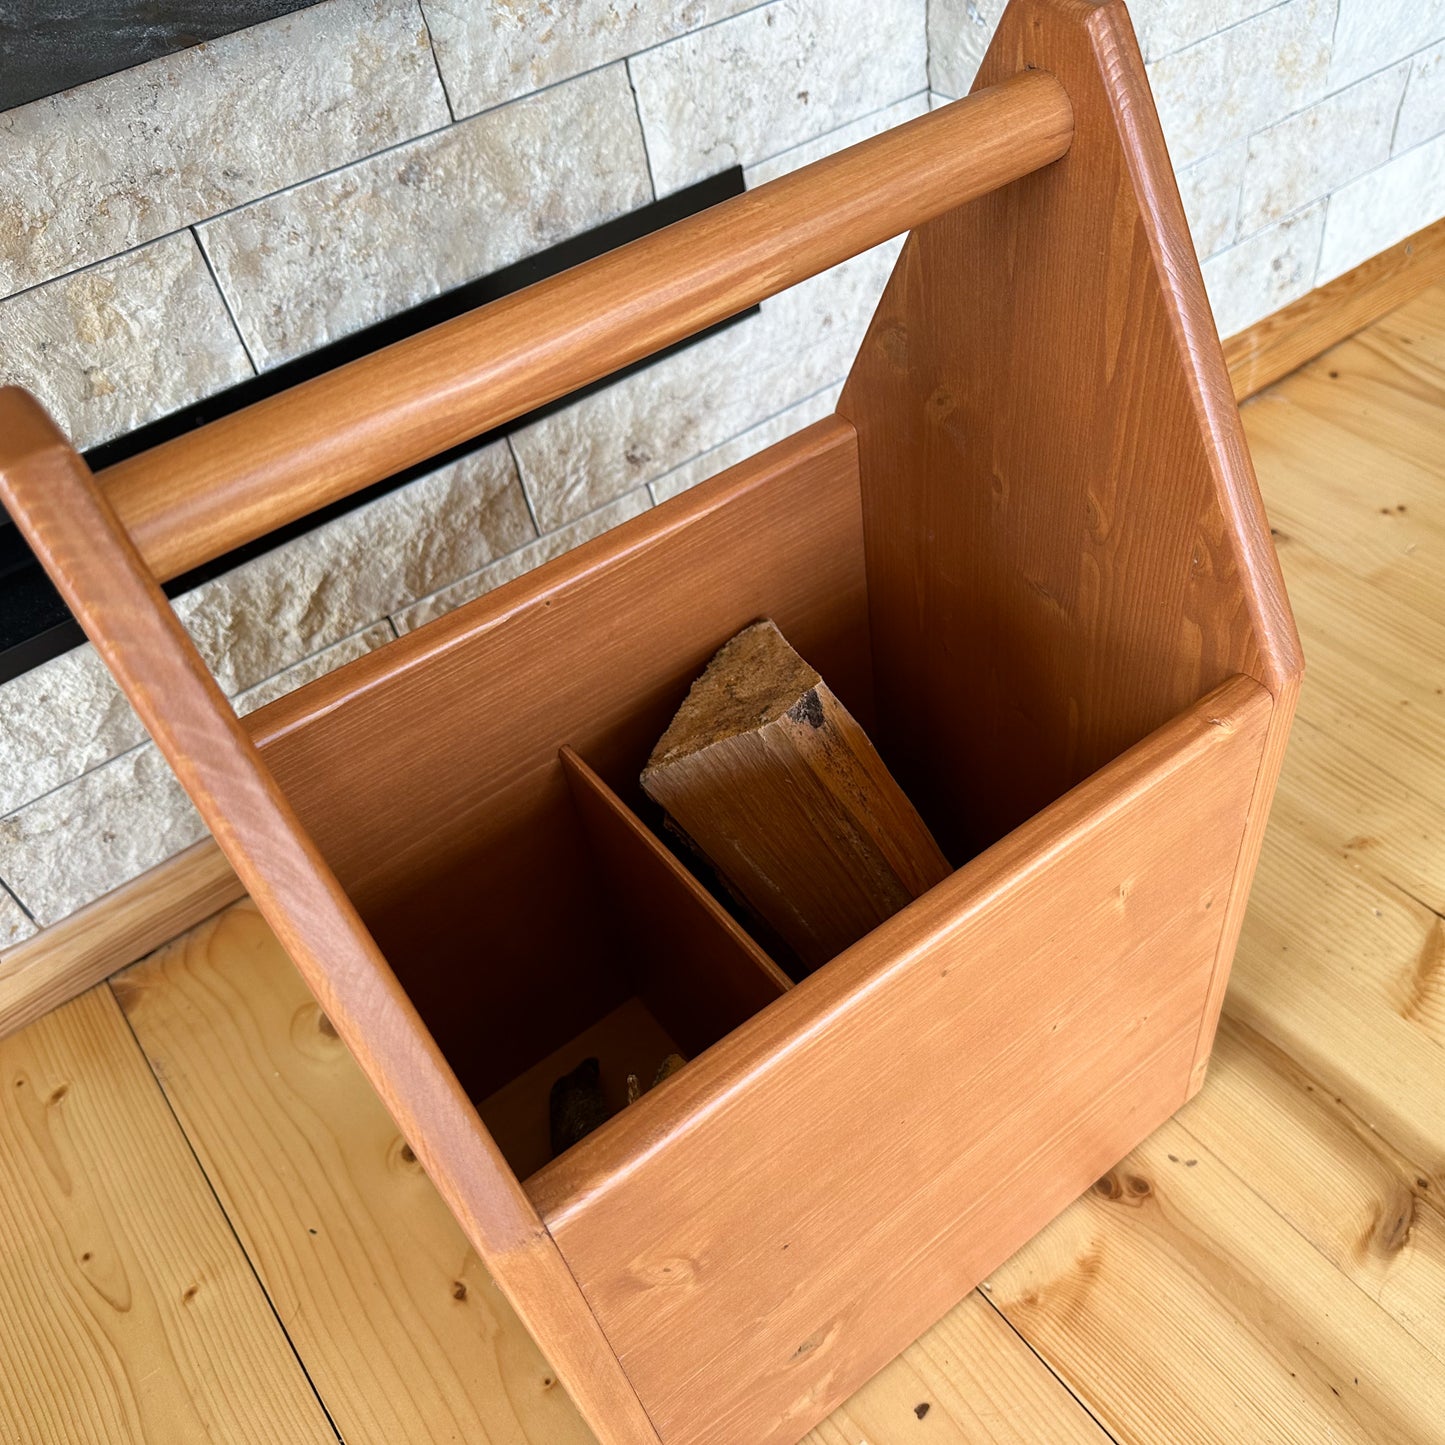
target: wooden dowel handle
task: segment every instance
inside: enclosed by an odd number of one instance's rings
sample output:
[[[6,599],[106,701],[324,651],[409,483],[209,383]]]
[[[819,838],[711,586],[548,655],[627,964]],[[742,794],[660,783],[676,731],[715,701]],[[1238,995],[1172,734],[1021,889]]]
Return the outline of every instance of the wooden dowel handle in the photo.
[[[1073,112],[1062,85],[1047,72],[1030,70],[507,297],[399,342],[106,469],[97,479],[157,579],[165,580],[636,361],[851,257],[1062,157],[1073,139]]]

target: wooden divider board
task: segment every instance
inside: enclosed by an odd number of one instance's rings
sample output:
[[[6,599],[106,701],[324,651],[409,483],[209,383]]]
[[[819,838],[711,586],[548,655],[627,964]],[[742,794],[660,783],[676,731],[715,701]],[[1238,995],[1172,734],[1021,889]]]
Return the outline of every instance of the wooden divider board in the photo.
[[[583,1445],[592,1439],[519,1322],[492,1287],[444,1205],[400,1147],[394,1128],[347,1051],[324,1029],[305,985],[252,905],[243,902],[115,980],[116,991],[301,1358],[349,1445],[456,1439],[505,1445]],[[812,1445],[915,1445],[921,1435],[916,1406],[927,1403],[928,1439],[938,1445],[1101,1445],[1108,1437],[979,1295],[972,1295],[808,1437]]]
[[[13,1440],[116,1445],[190,1445],[203,1441],[322,1445],[335,1435],[107,988],[100,986],[0,1043],[0,1435]]]
[[[864,1379],[1186,1097],[1198,1027],[1271,710],[1268,692],[1248,678],[1235,678],[773,1004],[673,1081],[669,1130],[624,1113],[529,1182],[528,1189],[664,1440],[694,1444],[789,1442],[837,1400],[838,1381]],[[770,1187],[757,1188],[760,1162],[768,1163]]]

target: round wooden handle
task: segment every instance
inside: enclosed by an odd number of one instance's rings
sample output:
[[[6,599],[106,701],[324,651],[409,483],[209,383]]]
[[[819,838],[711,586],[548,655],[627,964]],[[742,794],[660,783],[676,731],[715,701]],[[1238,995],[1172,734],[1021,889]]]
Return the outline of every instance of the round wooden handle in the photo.
[[[103,470],[98,481],[155,576],[163,581],[677,342],[835,264],[1062,157],[1073,139],[1073,111],[1061,83],[1046,71],[1027,71],[542,282],[373,353]]]

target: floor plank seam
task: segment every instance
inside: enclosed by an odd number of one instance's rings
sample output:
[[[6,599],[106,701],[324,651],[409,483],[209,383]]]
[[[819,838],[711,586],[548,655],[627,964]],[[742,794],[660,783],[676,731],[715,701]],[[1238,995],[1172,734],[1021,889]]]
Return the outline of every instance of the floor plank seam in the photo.
[[[985,1284],[980,1284],[976,1292],[999,1317],[1025,1348],[1030,1352],[1095,1424],[1104,1438],[1116,1445],[1124,1445],[1119,1436],[1108,1427],[1093,1408],[1086,1402],[1060,1372],[1021,1331],[1009,1317],[1007,1313],[992,1297],[991,1289]]]
[[[109,992],[119,1014],[155,1086],[216,1206],[218,1212],[253,1278],[266,1306],[339,1445],[345,1445],[345,1438],[278,1311],[275,1302],[199,1154],[171,1100],[113,986],[114,976],[100,984]]]

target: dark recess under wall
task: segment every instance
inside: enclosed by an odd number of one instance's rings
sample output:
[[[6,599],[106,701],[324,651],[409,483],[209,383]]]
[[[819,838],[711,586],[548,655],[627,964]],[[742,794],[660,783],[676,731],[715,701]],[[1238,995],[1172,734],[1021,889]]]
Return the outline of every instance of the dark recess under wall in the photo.
[[[307,7],[317,0],[111,0],[0,0],[0,112]]]
[[[424,303],[85,452],[85,461],[96,471],[291,386],[531,284],[744,191],[742,170],[736,167]],[[80,644],[84,636],[8,517],[0,509],[0,684]],[[665,351],[380,482],[164,585],[167,596],[176,597],[195,586],[439,467],[732,324],[757,309],[752,308]]]

